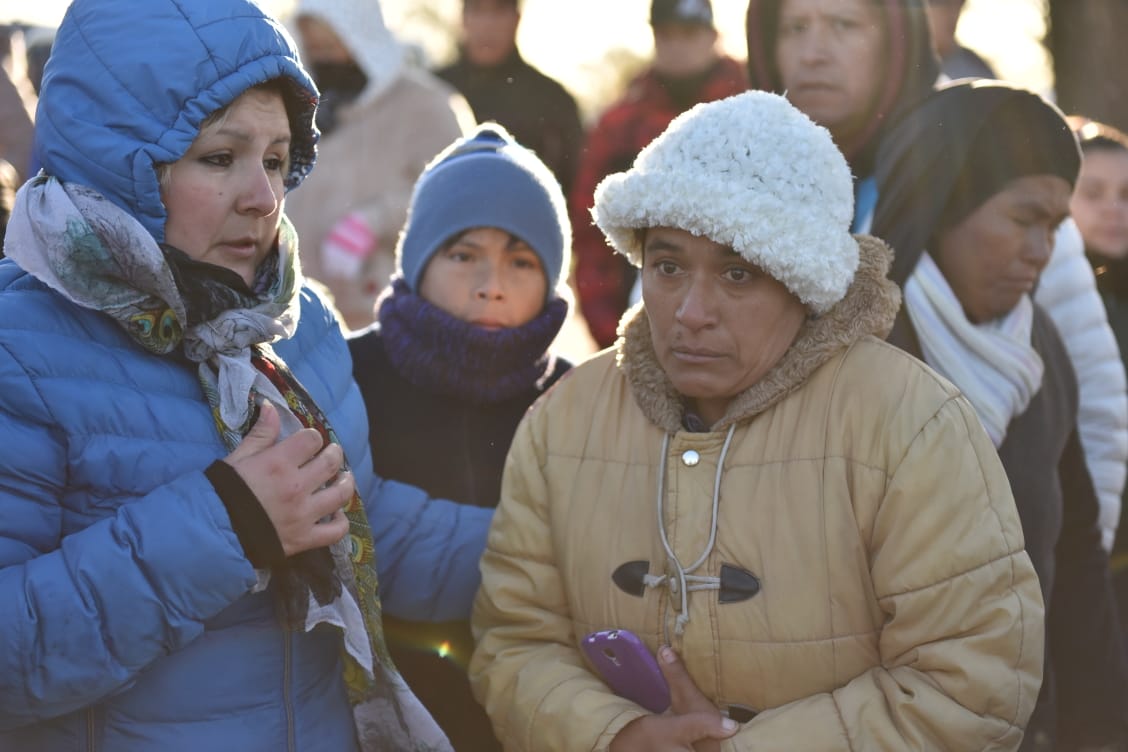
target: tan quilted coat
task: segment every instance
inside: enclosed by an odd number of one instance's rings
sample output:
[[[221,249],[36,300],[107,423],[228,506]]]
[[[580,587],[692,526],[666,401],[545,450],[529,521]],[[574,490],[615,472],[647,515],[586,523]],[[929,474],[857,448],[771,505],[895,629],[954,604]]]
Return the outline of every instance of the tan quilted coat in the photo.
[[[680,431],[681,406],[654,357],[644,312],[626,323],[618,348],[577,367],[534,407],[517,432],[506,468],[501,502],[490,533],[474,615],[478,647],[470,669],[474,686],[507,750],[604,750],[619,729],[646,711],[612,693],[586,667],[576,645],[588,631],[631,628],[654,650],[669,638],[701,690],[721,707],[744,706],[758,712],[721,749],[762,752],[852,750],[1014,750],[1040,687],[1043,650],[1043,605],[1004,470],[973,411],[955,388],[920,362],[883,342],[900,300],[885,276],[886,247],[862,237],[863,263],[847,297],[826,315],[810,321],[778,367],[734,402],[712,433]],[[692,563],[707,547],[718,458],[729,425],[735,430],[721,475],[716,544],[696,575],[717,575],[723,563],[747,569],[763,587],[749,600],[721,604],[716,591],[690,592],[683,635],[674,632],[677,602],[663,586],[632,596],[612,583],[612,571],[629,560],[649,560],[651,575],[671,572],[658,533],[657,482],[664,433],[671,433],[666,462],[665,531],[681,564]],[[689,449],[700,454],[697,464],[684,462]]]

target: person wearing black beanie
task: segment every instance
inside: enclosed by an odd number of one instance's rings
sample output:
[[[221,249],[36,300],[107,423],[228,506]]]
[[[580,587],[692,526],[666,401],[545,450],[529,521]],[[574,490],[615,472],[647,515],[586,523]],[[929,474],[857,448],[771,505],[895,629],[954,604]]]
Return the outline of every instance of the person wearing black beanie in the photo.
[[[886,139],[878,179],[888,192],[888,200],[882,200],[873,230],[897,251],[890,277],[903,285],[922,253],[939,231],[951,228],[1018,177],[1044,174],[1059,176],[1072,186],[1080,166],[1080,155],[1074,136],[1060,111],[1033,92],[998,82],[987,81],[949,85],[926,102]]]
[[[1077,141],[1060,111],[1031,91],[998,82],[976,81],[946,85],[921,104],[883,141],[878,179],[884,190],[874,221],[874,231],[896,249],[890,277],[903,288],[905,303],[888,341],[921,358],[962,389],[998,449],[1019,510],[1026,547],[1041,582],[1047,617],[1045,678],[1021,750],[1112,748],[1128,739],[1128,664],[1122,647],[1098,520],[1099,506],[1077,432],[1078,383],[1054,324],[1030,296],[1052,251],[1055,228],[1068,214],[1068,200],[1081,162]]]

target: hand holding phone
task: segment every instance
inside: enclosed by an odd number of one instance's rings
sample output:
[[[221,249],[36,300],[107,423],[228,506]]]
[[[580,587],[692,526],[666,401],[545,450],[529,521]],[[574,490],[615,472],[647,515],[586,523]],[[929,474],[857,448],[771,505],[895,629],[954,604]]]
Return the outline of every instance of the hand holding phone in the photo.
[[[655,657],[637,635],[625,629],[595,631],[582,639],[581,647],[589,662],[604,681],[617,695],[629,699],[653,713],[663,713],[671,704],[669,688]]]

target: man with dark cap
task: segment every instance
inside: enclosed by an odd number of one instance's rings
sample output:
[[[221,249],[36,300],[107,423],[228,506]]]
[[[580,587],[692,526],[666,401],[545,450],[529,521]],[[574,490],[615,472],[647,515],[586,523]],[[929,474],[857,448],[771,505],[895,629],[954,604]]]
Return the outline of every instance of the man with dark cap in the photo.
[[[583,137],[582,126],[576,102],[563,86],[526,62],[518,51],[516,39],[520,18],[519,0],[463,0],[459,57],[455,62],[434,72],[464,95],[478,122],[494,121],[505,127],[519,143],[533,151],[552,171],[567,194],[575,174],[578,153]]]
[[[651,65],[630,83],[624,96],[611,106],[588,134],[573,189],[569,197],[574,233],[575,278],[581,310],[599,347],[609,346],[615,339],[619,319],[627,307],[636,272],[624,258],[613,253],[589,216],[595,188],[606,175],[628,169],[639,152],[665,129],[677,115],[699,103],[725,98],[748,89],[742,65],[719,52],[710,0],[653,0],[649,17],[654,37],[654,56]]]

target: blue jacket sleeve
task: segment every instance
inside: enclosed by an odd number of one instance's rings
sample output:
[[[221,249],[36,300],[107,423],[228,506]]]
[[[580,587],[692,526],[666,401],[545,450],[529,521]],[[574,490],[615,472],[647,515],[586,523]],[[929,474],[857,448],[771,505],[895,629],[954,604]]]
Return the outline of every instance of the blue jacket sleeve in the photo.
[[[77,710],[125,687],[151,662],[190,643],[203,632],[203,622],[246,593],[255,583],[253,568],[245,558],[221,503],[201,468],[120,507],[116,512],[75,532],[63,531],[63,498],[73,499],[76,490],[65,488],[69,465],[67,440],[33,383],[5,348],[0,347],[0,433],[7,449],[0,454],[0,604],[0,728],[5,730]]]
[[[480,582],[479,564],[484,548],[494,509],[457,504],[451,501],[431,498],[419,488],[374,476],[366,506],[374,538],[383,609],[389,615],[412,621],[444,621],[469,619],[473,600]]]

